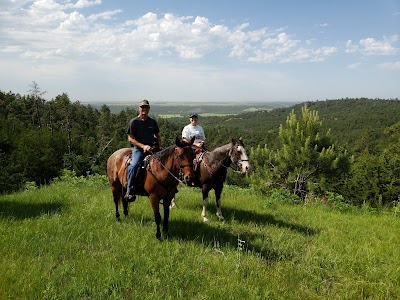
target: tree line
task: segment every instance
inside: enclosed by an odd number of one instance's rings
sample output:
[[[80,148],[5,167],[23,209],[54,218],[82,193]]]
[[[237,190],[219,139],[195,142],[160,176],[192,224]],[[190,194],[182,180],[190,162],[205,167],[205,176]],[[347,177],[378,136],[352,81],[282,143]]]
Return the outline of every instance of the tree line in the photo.
[[[206,132],[209,149],[230,142],[231,138],[243,137],[250,155],[253,172],[250,176],[245,177],[232,173],[228,176],[228,183],[243,186],[251,186],[263,193],[269,193],[274,189],[284,189],[302,201],[309,201],[311,197],[326,199],[328,194],[331,201],[338,201],[359,206],[365,204],[372,206],[399,205],[400,197],[400,101],[396,99],[340,99],[302,103],[288,108],[277,108],[270,111],[257,111],[222,117],[200,117],[200,122]],[[27,182],[33,182],[38,186],[49,183],[52,179],[59,176],[64,169],[73,170],[78,177],[90,174],[105,174],[107,157],[117,149],[129,146],[126,136],[126,130],[129,120],[137,114],[136,103],[114,114],[106,104],[98,108],[71,101],[65,92],[48,101],[44,100],[44,93],[34,81],[28,95],[0,92],[0,193],[9,193],[23,188]],[[176,136],[180,136],[182,128],[188,121],[186,117],[165,119],[155,116],[161,129],[164,147],[173,144]]]
[[[118,148],[129,147],[126,135],[126,129],[131,118],[137,114],[134,108],[127,108],[116,114],[112,114],[108,106],[103,104],[98,110],[90,105],[83,105],[78,101],[72,102],[66,92],[49,101],[43,100],[43,94],[38,85],[34,82],[28,95],[0,92],[0,193],[8,193],[21,189],[28,182],[34,182],[38,186],[49,183],[52,179],[58,176],[63,169],[73,170],[77,176],[85,176],[89,174],[106,174],[106,161],[109,155]],[[180,127],[163,119],[158,119],[159,125],[162,131],[165,144],[172,144],[176,135],[180,135]]]

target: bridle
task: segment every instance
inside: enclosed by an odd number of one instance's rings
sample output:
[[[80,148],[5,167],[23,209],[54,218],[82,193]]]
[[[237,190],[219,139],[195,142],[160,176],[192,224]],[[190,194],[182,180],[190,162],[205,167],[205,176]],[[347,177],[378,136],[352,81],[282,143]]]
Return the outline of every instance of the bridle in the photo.
[[[235,163],[235,160],[233,156],[233,148],[237,145],[235,144],[229,151],[228,153],[229,161],[238,166],[243,162],[250,161],[247,159],[238,159]],[[215,174],[218,170],[209,166],[203,159],[202,162],[207,169],[211,174]],[[228,167],[225,163],[224,165],[224,161],[222,161],[218,164],[221,166],[225,168],[226,169],[230,168],[234,171],[232,172],[241,173],[240,171],[234,169],[229,163]]]
[[[235,163],[235,160],[233,156],[233,148],[237,145],[233,145],[235,146],[231,148],[229,152],[229,157],[231,162],[237,166],[242,165],[242,161],[243,162],[249,161],[249,159],[241,159],[239,158]],[[227,169],[230,167],[233,171],[237,173],[242,173],[239,171],[234,169],[231,165],[231,163],[229,166],[225,166],[222,162],[221,165]]]
[[[176,166],[178,161],[179,169],[179,178],[174,175],[159,159],[156,159],[160,164],[168,173],[170,175],[176,180],[180,183],[184,183],[183,182],[180,178],[182,178],[183,174],[182,169],[186,167],[193,167],[193,162],[186,164],[182,164],[181,161],[180,155],[178,152],[180,147],[176,146],[174,150],[174,152],[175,166]],[[154,178],[157,182],[157,183],[165,188],[169,191],[170,189],[163,184],[156,176],[152,171],[149,163],[148,168],[148,169],[150,173]],[[181,147],[182,149],[186,148],[190,148],[190,150],[191,150],[190,146]]]
[[[182,161],[179,153],[177,152],[180,150],[178,146],[176,148],[175,146],[174,155],[175,161],[179,162],[179,178],[178,178],[177,178],[168,170],[167,170],[169,174],[170,174],[181,183],[183,182],[183,181],[179,179],[182,178],[183,174],[182,170],[186,167],[192,167],[193,169],[193,160],[191,160],[189,159],[190,162],[186,164],[182,164],[181,161]],[[186,148],[190,148],[190,152],[191,150],[191,148],[190,145],[182,147],[182,151],[183,150]],[[165,170],[165,165],[164,168]]]

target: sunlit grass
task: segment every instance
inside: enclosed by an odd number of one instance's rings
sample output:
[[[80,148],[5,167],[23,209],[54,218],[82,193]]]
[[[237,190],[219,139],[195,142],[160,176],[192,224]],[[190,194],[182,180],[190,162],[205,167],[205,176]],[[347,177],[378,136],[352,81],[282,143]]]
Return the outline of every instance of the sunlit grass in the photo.
[[[312,205],[306,206],[272,205],[260,196],[248,190],[227,186],[223,194],[223,211],[226,222],[219,222],[215,214],[214,196],[210,197],[209,213],[210,223],[204,224],[200,215],[202,202],[200,190],[181,187],[176,199],[178,207],[170,211],[170,236],[161,242],[155,239],[155,226],[149,200],[145,197],[140,197],[130,205],[130,215],[117,223],[111,194],[106,181],[95,179],[60,182],[48,187],[0,197],[0,299],[268,299],[400,299],[400,266],[398,246],[400,242],[400,220],[394,213],[373,214],[364,212],[342,213],[329,208]]]

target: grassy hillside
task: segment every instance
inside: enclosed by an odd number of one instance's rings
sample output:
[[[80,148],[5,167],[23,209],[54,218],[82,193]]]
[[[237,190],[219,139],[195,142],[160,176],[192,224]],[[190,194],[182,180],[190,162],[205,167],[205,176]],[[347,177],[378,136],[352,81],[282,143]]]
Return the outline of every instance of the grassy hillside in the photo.
[[[366,211],[344,213],[322,206],[298,206],[280,205],[247,190],[227,186],[223,194],[223,210],[227,221],[220,223],[215,215],[207,225],[201,219],[201,194],[199,190],[182,187],[177,195],[177,208],[172,210],[170,221],[170,237],[161,242],[156,240],[153,216],[147,198],[141,197],[130,205],[130,215],[119,223],[115,221],[115,213],[110,191],[104,177],[87,179],[72,178],[46,187],[0,197],[0,299],[268,299],[400,299],[400,263],[398,246],[400,242],[400,219],[393,213],[370,213]],[[212,197],[209,212],[216,213]]]

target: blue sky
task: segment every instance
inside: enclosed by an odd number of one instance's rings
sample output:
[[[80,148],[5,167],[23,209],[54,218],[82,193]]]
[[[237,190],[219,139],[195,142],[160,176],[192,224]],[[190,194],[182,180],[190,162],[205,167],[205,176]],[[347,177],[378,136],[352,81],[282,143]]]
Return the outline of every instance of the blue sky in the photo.
[[[0,91],[27,94],[34,80],[45,93],[44,98],[49,100],[65,92],[72,101],[112,103],[138,102],[142,97],[154,102],[273,102],[294,101],[298,102],[353,97],[384,98],[400,98],[400,0],[339,0],[335,1],[293,0],[268,1],[202,0],[195,1],[175,0],[144,1],[100,0],[1,0],[0,5]]]

